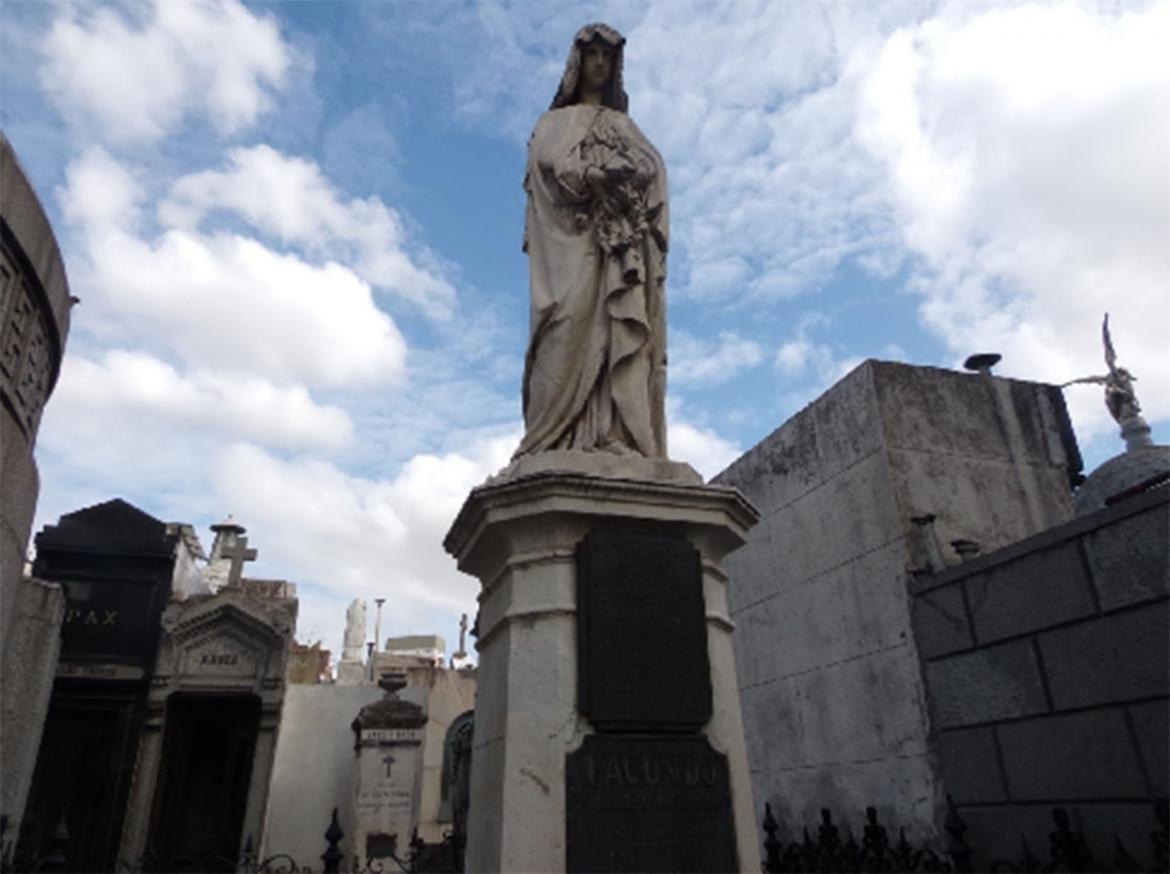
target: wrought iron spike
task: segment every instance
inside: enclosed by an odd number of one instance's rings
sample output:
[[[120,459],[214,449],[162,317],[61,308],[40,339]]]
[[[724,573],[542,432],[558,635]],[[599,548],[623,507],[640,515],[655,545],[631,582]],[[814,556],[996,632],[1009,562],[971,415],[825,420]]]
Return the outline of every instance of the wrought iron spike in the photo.
[[[1068,811],[1061,807],[1054,807],[1052,811],[1053,819],[1056,825],[1056,830],[1050,834],[1050,843],[1051,865],[1054,869],[1062,866],[1070,872],[1083,872],[1097,870],[1097,865],[1086,845],[1083,836],[1071,830]]]
[[[946,852],[950,858],[956,872],[963,874],[972,871],[973,850],[965,841],[967,826],[959,813],[952,797],[949,793],[946,795],[947,811],[944,823],[944,829],[947,833]]]
[[[1040,870],[1041,864],[1039,859],[1035,857],[1025,836],[1021,834],[1022,853],[1021,858],[1021,863],[1019,870],[1023,872],[1036,872]]]
[[[1113,862],[1113,867],[1116,872],[1141,872],[1141,864],[1132,856],[1124,845],[1119,836],[1114,833],[1115,851]]]
[[[912,849],[906,837],[905,826],[899,828],[899,840],[897,846],[898,853],[908,853]]]
[[[338,846],[339,842],[344,835],[338,820],[338,809],[335,805],[332,811],[331,821],[324,835],[327,842],[327,847],[321,858],[324,863],[324,874],[338,874],[343,855]]]
[[[41,861],[39,872],[65,872],[67,865],[67,858],[70,839],[66,819],[66,810],[62,809],[61,817],[45,843],[45,853]]]
[[[1160,799],[1154,802],[1154,815],[1161,827],[1151,833],[1151,840],[1154,846],[1154,855],[1158,871],[1170,870],[1170,851],[1167,846],[1170,842],[1170,834],[1168,834],[1168,820],[1170,820],[1170,802],[1166,799]]]
[[[782,842],[776,837],[779,827],[771,811],[770,804],[766,802],[763,826],[766,836],[763,844],[765,851],[764,867],[766,874],[778,874],[782,869],[781,852]]]

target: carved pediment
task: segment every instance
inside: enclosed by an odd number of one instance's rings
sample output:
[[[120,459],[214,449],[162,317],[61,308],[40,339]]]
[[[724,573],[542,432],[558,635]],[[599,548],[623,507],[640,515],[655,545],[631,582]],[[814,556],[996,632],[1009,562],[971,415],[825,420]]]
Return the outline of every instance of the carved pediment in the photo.
[[[174,638],[177,644],[182,645],[193,638],[203,636],[208,628],[220,625],[238,627],[242,634],[266,641],[272,646],[291,638],[295,621],[296,602],[292,600],[257,601],[237,591],[226,590],[214,595],[195,596],[182,601],[174,601],[167,608],[162,618],[163,629]]]
[[[253,678],[263,672],[268,660],[264,648],[240,639],[234,629],[216,629],[212,633],[192,641],[181,649],[182,654],[179,660],[179,670],[185,676],[224,677],[242,677]]]
[[[276,689],[281,686],[295,619],[296,602],[291,600],[259,602],[237,591],[224,591],[214,595],[197,596],[170,603],[163,616],[164,637],[156,673],[167,678],[166,687],[188,687]]]

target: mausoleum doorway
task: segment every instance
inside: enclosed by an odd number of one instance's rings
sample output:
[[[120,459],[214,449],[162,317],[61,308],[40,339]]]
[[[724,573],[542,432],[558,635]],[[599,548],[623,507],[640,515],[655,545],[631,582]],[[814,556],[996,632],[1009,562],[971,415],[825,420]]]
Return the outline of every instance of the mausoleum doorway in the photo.
[[[260,698],[255,695],[175,694],[167,700],[163,756],[148,842],[148,856],[159,871],[234,871],[241,848],[242,829],[260,720]]]
[[[91,682],[58,680],[42,736],[43,755],[39,757],[22,831],[18,858],[35,858],[48,843],[55,830],[63,824],[70,838],[65,854],[65,871],[106,871],[115,869],[121,828],[138,735],[134,688],[118,683],[95,694]]]

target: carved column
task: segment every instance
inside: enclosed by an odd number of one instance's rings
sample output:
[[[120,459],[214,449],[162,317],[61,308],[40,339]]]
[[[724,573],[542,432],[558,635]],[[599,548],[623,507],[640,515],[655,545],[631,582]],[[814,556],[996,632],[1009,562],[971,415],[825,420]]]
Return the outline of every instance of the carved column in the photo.
[[[119,851],[119,859],[122,863],[135,866],[141,863],[150,826],[150,818],[161,760],[162,747],[165,725],[165,700],[153,700],[148,702],[144,723]]]
[[[250,839],[254,850],[259,851],[262,846],[265,833],[267,806],[278,727],[281,715],[281,702],[274,703],[266,702],[262,704],[259,728],[253,755],[247,802],[242,826],[240,847],[244,848]]]

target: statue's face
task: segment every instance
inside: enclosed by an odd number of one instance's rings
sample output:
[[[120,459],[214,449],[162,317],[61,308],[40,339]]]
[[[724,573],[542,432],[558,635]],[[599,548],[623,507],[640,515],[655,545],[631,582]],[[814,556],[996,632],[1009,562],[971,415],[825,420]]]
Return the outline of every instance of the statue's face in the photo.
[[[607,44],[599,40],[594,40],[585,46],[582,53],[581,86],[584,91],[600,92],[608,81],[613,71],[614,55],[613,49]]]

